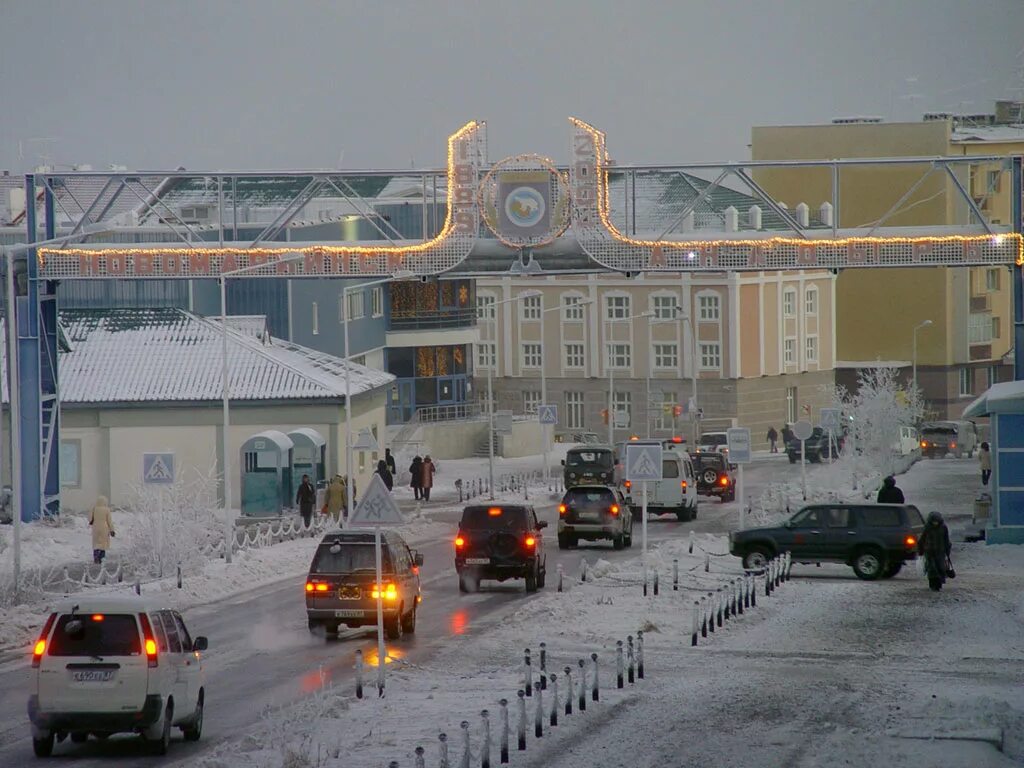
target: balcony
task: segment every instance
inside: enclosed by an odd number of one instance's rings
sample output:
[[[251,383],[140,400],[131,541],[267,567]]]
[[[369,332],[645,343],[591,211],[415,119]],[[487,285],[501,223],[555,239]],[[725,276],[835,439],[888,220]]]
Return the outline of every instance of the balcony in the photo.
[[[992,315],[988,313],[983,313],[973,314],[969,314],[968,333],[968,340],[970,345],[981,344],[989,344],[993,338],[993,328],[994,324]]]
[[[392,309],[388,327],[388,331],[408,331],[474,327],[476,320],[476,313],[474,309],[467,308],[463,309],[451,309],[428,311],[400,311]]]

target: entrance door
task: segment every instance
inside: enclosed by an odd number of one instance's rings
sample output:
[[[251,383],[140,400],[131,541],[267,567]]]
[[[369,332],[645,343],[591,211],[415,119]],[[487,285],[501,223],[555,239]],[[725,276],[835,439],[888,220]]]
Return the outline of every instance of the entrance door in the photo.
[[[457,402],[457,396],[456,381],[455,377],[439,377],[437,385],[438,387],[438,394],[437,401],[439,405],[453,404]]]
[[[411,380],[400,380],[396,382],[397,391],[392,393],[390,405],[388,411],[388,422],[394,424],[407,423],[412,417],[415,411],[415,382]]]

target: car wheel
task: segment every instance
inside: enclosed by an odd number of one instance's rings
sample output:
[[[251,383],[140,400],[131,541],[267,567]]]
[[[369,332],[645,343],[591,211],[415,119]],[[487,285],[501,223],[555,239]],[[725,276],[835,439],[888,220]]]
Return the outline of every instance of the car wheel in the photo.
[[[560,550],[568,550],[570,547],[570,541],[568,536],[559,534],[558,537],[558,546]]]
[[[884,559],[882,553],[877,549],[873,547],[860,550],[855,556],[853,563],[853,568],[857,577],[866,580],[875,580],[881,577],[885,569]]]
[[[613,537],[613,548],[616,550],[622,550],[624,547],[624,538],[621,534]]]
[[[538,579],[538,589],[543,589],[546,584],[546,564],[544,568],[540,569]]]
[[[793,454],[788,454],[789,461],[791,464],[795,464],[797,460],[797,457]]]
[[[385,622],[385,634],[387,639],[395,641],[400,640],[403,635],[403,623],[401,619],[401,612],[402,606],[400,606],[393,620]]]
[[[474,593],[478,591],[480,578],[473,575],[462,575],[459,579],[460,592],[469,593]]]
[[[749,549],[743,557],[743,567],[748,570],[760,570],[766,567],[771,557],[771,553],[767,548],[760,546],[754,546]]]
[[[323,631],[323,627],[321,623],[313,619],[308,618],[307,623],[308,629],[311,634],[319,634]]]
[[[49,757],[52,753],[55,740],[55,734],[51,732],[40,738],[33,738],[33,748],[34,754],[38,757]]]
[[[88,741],[88,732],[75,732],[70,735],[70,739],[72,743],[77,744],[82,744]]]
[[[195,712],[189,725],[182,728],[184,739],[189,742],[195,742],[200,739],[202,732],[204,712],[204,696],[201,691],[196,706]]]
[[[897,575],[901,570],[903,566],[903,561],[898,561],[887,566],[883,573],[883,578],[891,578]]]
[[[157,727],[156,725],[143,736],[150,742],[150,751],[156,755],[166,755],[169,749],[173,716],[173,704],[168,702],[162,721],[159,725],[159,730],[152,730]]]
[[[703,478],[706,484],[713,487],[718,480],[718,476],[717,472],[713,469],[709,469],[704,472]]]
[[[414,605],[413,609],[407,616],[402,619],[402,625],[403,631],[407,634],[414,634],[416,630],[416,617],[417,609],[415,605]]]
[[[535,564],[531,571],[526,574],[525,579],[525,587],[527,593],[533,593],[537,591],[538,587],[538,566]]]

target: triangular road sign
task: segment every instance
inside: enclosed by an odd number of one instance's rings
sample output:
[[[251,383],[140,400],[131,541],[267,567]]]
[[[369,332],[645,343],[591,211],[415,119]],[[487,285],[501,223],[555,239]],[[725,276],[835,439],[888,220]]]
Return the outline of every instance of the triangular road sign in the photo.
[[[367,489],[358,503],[355,510],[348,520],[349,526],[353,527],[368,526],[379,526],[400,524],[406,522],[391,494],[388,490],[379,474],[374,474]]]
[[[626,479],[633,481],[662,480],[662,449],[661,445],[639,444],[626,444]]]

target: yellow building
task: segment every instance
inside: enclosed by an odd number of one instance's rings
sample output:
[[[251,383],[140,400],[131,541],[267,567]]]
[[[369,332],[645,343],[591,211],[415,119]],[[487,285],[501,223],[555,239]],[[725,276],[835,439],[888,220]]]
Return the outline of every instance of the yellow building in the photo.
[[[854,369],[879,360],[897,363],[911,375],[915,327],[927,320],[933,321],[917,331],[918,380],[932,417],[957,417],[974,396],[993,383],[1012,377],[1005,360],[1012,347],[1012,287],[1008,267],[984,268],[917,268],[847,269],[839,275],[836,288],[837,369]],[[926,115],[920,123],[884,123],[875,118],[841,120],[825,125],[758,127],[752,129],[752,160],[760,161],[903,157],[1006,156],[1024,154],[1024,127],[1021,123],[1021,104],[999,101],[995,114],[960,117],[943,114]],[[957,189],[957,183],[970,194],[983,216],[994,225],[1010,223],[1010,173],[1001,162],[956,165],[952,177],[942,165],[926,164],[844,166],[837,181],[841,228],[912,227],[978,224],[977,219]],[[828,168],[757,168],[756,179],[774,198],[792,206],[803,201],[813,209],[833,199],[833,176]]]

